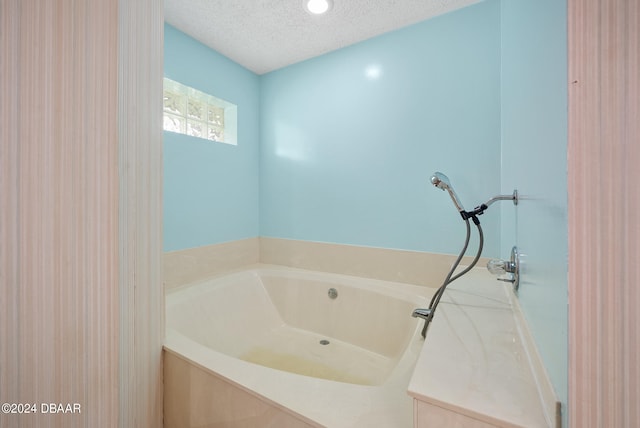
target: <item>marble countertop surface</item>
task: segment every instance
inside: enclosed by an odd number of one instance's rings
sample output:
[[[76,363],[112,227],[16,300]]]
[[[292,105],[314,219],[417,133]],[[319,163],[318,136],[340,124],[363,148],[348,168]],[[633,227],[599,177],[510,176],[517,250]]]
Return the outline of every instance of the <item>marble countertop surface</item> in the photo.
[[[537,353],[528,339],[526,326],[510,284],[498,281],[483,268],[476,268],[448,286],[429,329],[408,388],[409,396],[455,413],[462,414],[498,426],[548,427],[554,425],[554,416],[549,414],[542,386],[548,384],[548,379],[540,379],[545,373],[535,373]]]

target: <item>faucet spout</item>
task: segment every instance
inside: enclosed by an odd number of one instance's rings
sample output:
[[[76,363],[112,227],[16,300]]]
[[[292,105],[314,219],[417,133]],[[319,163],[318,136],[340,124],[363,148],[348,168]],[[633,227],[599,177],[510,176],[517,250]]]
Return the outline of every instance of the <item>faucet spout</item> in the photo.
[[[429,309],[415,309],[412,314],[412,317],[425,319],[429,318],[431,314],[431,310]]]
[[[432,310],[430,309],[422,309],[418,308],[420,309],[415,309],[412,314],[412,317],[417,318],[421,318],[425,320],[424,326],[421,333],[423,339],[426,338],[426,332],[428,325],[431,320],[432,316]]]

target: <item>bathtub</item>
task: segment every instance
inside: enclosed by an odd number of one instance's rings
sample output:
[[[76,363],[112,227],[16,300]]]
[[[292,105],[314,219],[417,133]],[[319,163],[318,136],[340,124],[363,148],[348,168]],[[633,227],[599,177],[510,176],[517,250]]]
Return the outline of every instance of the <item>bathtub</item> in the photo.
[[[165,381],[165,426],[250,427],[413,427],[412,399],[406,393],[410,378],[424,341],[420,338],[421,321],[411,316],[413,309],[426,306],[435,289],[425,287],[275,266],[257,265],[245,270],[203,281],[168,292],[166,298]]]

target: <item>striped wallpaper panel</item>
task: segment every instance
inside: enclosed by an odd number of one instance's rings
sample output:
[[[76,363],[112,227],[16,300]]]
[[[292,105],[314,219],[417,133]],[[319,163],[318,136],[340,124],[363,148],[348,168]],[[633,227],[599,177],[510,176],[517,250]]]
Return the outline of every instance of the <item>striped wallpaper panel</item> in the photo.
[[[164,334],[164,290],[162,282],[162,104],[163,82],[163,0],[120,0],[119,65],[119,134],[120,206],[119,222],[120,236],[120,302],[120,427],[162,427],[162,370],[161,359]]]
[[[163,333],[161,259],[161,175],[162,1],[154,0],[136,2],[63,0],[53,2],[34,0],[3,0],[0,4],[0,403],[36,404],[36,415],[0,414],[0,427],[156,427],[162,425],[160,352]],[[70,405],[74,414],[52,414],[48,403]]]
[[[116,426],[118,411],[118,292],[117,47],[117,4],[106,2],[3,0],[0,4],[1,47],[0,52],[1,181],[2,215],[0,219],[1,276],[0,299],[1,334],[0,363],[0,402],[36,404],[35,414],[0,414],[0,427],[63,427]],[[80,405],[80,413],[66,414],[43,412],[43,403]]]
[[[569,184],[569,350],[569,418],[571,427],[640,427],[640,256],[640,8],[638,0],[569,0]]]

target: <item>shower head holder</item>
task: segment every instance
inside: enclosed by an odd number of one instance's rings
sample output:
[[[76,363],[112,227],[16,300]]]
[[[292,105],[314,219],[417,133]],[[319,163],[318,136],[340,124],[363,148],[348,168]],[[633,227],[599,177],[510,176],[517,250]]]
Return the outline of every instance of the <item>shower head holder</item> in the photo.
[[[435,187],[448,192],[456,208],[459,212],[463,220],[467,221],[467,220],[472,219],[475,224],[479,225],[479,220],[477,216],[482,215],[489,206],[495,202],[502,200],[512,200],[514,205],[518,205],[518,193],[515,189],[511,195],[502,195],[494,196],[486,202],[476,207],[470,211],[466,211],[453,188],[449,179],[446,175],[440,172],[435,172],[431,177],[431,182]]]

